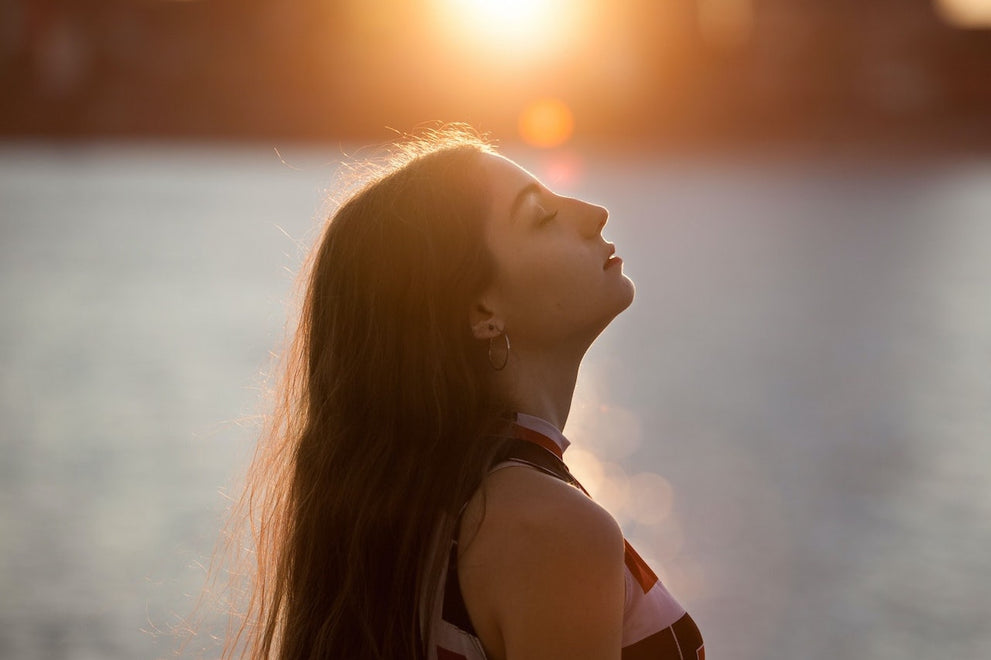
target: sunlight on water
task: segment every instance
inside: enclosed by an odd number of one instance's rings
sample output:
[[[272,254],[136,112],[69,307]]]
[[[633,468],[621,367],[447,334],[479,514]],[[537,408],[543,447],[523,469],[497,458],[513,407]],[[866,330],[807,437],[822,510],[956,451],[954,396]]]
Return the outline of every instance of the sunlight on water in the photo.
[[[566,431],[575,444],[568,448],[566,460],[572,472],[595,500],[615,517],[627,537],[670,590],[687,602],[702,595],[704,588],[703,571],[698,562],[681,553],[684,537],[682,527],[675,509],[675,491],[669,480],[657,473],[648,471],[629,473],[620,461],[632,458],[641,446],[643,434],[642,423],[635,411],[602,401],[606,394],[600,384],[604,380],[595,372],[605,366],[591,359],[584,367],[575,396],[575,402]]]
[[[642,426],[638,415],[631,410],[615,404],[605,403],[606,393],[602,391],[602,377],[595,372],[600,366],[589,360],[583,365],[566,428],[569,439],[578,444],[584,449],[608,460],[620,460],[629,456],[639,448],[642,442]]]
[[[982,577],[991,574],[991,441],[991,162],[975,159],[893,163],[668,159],[559,151],[522,153],[524,164],[563,192],[606,204],[612,213],[607,228],[637,285],[637,300],[600,338],[585,359],[567,429],[569,465],[700,625],[712,656],[745,660],[793,658],[991,657],[991,603]],[[217,491],[231,484],[252,449],[260,373],[279,341],[299,255],[294,237],[310,237],[340,151],[279,146],[288,167],[268,148],[122,148],[97,146],[0,148],[0,452],[0,658],[144,658],[170,655],[170,639],[141,632],[170,627],[188,612],[200,587],[226,502]]]

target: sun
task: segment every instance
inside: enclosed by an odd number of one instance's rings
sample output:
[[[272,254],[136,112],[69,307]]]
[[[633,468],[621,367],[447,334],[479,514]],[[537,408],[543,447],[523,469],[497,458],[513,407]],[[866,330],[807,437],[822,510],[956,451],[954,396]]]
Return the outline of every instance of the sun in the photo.
[[[991,0],[937,0],[936,5],[937,13],[948,23],[957,27],[966,28],[991,28]]]
[[[463,13],[465,22],[482,31],[497,37],[524,38],[538,33],[548,19],[549,2],[537,0],[451,0],[457,9]]]
[[[449,31],[460,40],[508,60],[521,60],[548,55],[563,48],[570,34],[575,12],[575,3],[562,0],[438,0]]]

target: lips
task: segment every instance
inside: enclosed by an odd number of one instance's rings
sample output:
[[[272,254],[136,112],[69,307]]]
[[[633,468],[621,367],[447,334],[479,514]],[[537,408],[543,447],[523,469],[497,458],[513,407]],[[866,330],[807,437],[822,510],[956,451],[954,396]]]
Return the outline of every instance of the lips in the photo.
[[[615,250],[615,245],[610,243],[608,246],[608,253],[607,258],[602,269],[606,269],[611,267],[622,263],[622,259],[618,257],[614,256]]]

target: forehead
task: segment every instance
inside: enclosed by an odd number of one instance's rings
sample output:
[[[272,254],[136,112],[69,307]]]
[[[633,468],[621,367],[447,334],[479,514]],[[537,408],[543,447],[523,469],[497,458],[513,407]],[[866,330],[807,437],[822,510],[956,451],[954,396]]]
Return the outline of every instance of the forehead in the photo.
[[[511,160],[501,155],[488,153],[483,155],[483,168],[486,172],[495,202],[501,200],[505,202],[507,196],[510,200],[523,188],[534,183],[539,183],[538,179],[532,174]]]

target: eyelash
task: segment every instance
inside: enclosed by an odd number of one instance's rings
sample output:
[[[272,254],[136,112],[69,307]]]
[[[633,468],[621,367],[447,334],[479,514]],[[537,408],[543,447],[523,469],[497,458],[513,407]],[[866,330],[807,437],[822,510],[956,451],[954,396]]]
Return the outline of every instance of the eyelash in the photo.
[[[555,211],[547,215],[542,217],[537,221],[536,226],[539,227],[544,226],[556,217],[559,211]]]

